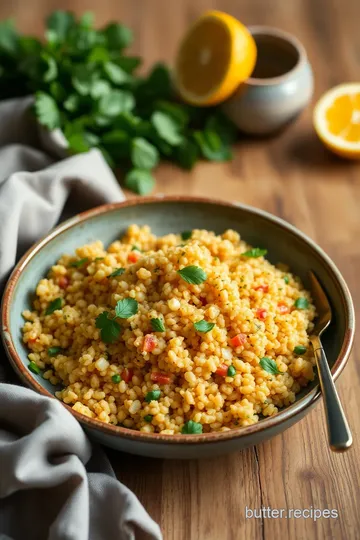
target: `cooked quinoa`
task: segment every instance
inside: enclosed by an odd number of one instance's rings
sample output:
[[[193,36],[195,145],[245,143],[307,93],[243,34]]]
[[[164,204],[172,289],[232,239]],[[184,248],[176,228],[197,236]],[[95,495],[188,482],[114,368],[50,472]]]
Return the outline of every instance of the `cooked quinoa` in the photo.
[[[273,266],[258,249],[252,250],[234,230],[228,230],[220,235],[204,230],[156,237],[147,226],[131,225],[122,239],[113,243],[106,249],[100,240],[78,248],[75,255],[64,255],[37,286],[33,310],[24,312],[23,340],[30,350],[29,367],[60,388],[55,395],[75,410],[91,418],[141,431],[172,434],[223,431],[256,423],[261,418],[276,414],[278,409],[294,402],[296,394],[314,378],[314,359],[310,349],[308,333],[312,330],[315,311],[310,295],[284,265]],[[196,267],[198,284],[188,283],[185,275]],[[121,306],[130,308],[130,312],[116,317]]]

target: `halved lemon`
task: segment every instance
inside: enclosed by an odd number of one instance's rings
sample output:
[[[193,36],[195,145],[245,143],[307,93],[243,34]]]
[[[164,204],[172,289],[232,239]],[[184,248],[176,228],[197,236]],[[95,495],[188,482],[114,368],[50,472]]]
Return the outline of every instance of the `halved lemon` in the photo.
[[[316,104],[313,115],[313,120],[315,129],[319,137],[328,148],[335,153],[343,157],[354,159],[360,159],[360,83],[347,83],[335,87],[324,94]]]
[[[252,36],[245,26],[236,19],[228,14],[218,11],[209,11],[199,18],[189,30],[182,41],[176,58],[174,74],[176,86],[181,96],[185,101],[195,105],[202,106],[213,105],[223,101],[231,95],[241,83],[250,76],[255,66],[257,52],[255,42]]]

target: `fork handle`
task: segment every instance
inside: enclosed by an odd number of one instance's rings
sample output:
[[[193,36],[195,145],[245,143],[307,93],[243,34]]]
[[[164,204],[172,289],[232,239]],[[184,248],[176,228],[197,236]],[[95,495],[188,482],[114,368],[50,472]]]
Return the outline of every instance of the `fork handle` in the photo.
[[[323,399],[326,417],[328,434],[330,447],[334,452],[343,452],[350,448],[352,444],[352,436],[342,407],[339,399],[325,353],[320,340],[317,336],[312,336],[311,341],[313,345]]]

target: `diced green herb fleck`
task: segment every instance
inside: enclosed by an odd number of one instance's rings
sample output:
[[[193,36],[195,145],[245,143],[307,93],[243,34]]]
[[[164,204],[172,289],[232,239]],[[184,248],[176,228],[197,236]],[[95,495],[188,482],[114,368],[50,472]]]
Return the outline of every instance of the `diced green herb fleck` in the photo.
[[[185,281],[190,284],[200,284],[204,282],[207,278],[207,274],[200,267],[193,265],[185,267],[177,272],[182,278]]]
[[[203,333],[207,333],[213,329],[215,325],[215,323],[211,323],[206,321],[207,320],[200,320],[202,321],[195,322],[194,325],[195,329],[199,332]]]
[[[148,403],[149,403],[154,400],[157,401],[159,400],[161,393],[161,391],[159,390],[155,390],[148,392],[145,397],[145,401]]]
[[[186,241],[186,240],[190,239],[192,235],[192,231],[183,231],[181,234],[181,236],[182,240]]]
[[[111,377],[113,383],[117,384],[121,382],[121,376],[118,374],[116,374]]]
[[[309,306],[309,302],[306,298],[302,297],[301,297],[297,299],[294,304],[296,308],[301,309],[307,309]]]
[[[63,351],[64,350],[60,347],[55,347],[57,346],[48,348],[48,356],[52,357],[57,355]]]
[[[110,275],[107,276],[107,278],[111,278],[122,275],[125,271],[125,268],[117,268],[117,269],[113,271]]]
[[[250,258],[257,258],[261,256],[265,256],[267,253],[267,249],[263,249],[256,247],[258,248],[253,248],[241,254],[243,256]]]
[[[62,298],[57,298],[51,302],[47,308],[45,312],[45,315],[49,315],[53,313],[57,310],[60,310],[62,307]]]
[[[119,324],[113,319],[109,317],[109,312],[105,311],[99,315],[96,319],[96,327],[101,330],[101,338],[104,343],[111,343],[115,342],[118,338],[120,333],[121,328]]]
[[[286,284],[289,284],[290,278],[289,280],[289,276],[285,275],[283,279]]]
[[[305,346],[299,345],[301,346],[296,346],[294,349],[294,353],[297,355],[302,355],[306,353],[307,349]]]
[[[82,266],[90,260],[88,258],[84,258],[77,261],[72,262],[70,265],[72,267],[78,268]]]
[[[98,261],[104,260],[104,257],[96,257],[94,260],[95,262]]]
[[[133,245],[131,249],[131,251],[137,251],[141,252],[142,251],[138,246],[134,245]]]
[[[202,424],[191,420],[189,420],[189,421],[185,423],[181,431],[182,434],[201,434],[202,432]]]
[[[30,362],[28,365],[29,370],[33,372],[35,374],[40,374],[41,371],[39,367],[34,362]]]
[[[149,415],[151,414],[144,416],[144,419],[145,421],[150,423],[152,421],[153,417],[153,415]]]
[[[155,332],[165,332],[165,327],[163,321],[159,318],[152,318],[150,321],[152,329]]]
[[[160,269],[161,268],[157,267],[154,269],[154,273],[158,273]]]
[[[138,304],[136,300],[132,298],[124,298],[126,299],[119,300],[116,305],[115,310],[116,318],[128,319],[129,318],[137,313],[138,309]]]
[[[236,374],[236,370],[233,365],[229,366],[228,370],[227,371],[227,376],[230,377],[234,377]]]
[[[260,365],[262,369],[269,373],[273,375],[276,375],[281,373],[278,369],[275,361],[267,357],[263,357],[260,361]]]

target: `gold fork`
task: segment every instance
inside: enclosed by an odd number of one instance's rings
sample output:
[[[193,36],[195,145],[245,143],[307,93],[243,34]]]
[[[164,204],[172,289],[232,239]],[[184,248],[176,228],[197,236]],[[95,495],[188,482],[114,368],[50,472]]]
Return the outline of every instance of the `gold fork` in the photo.
[[[322,334],[330,324],[332,317],[331,307],[324,291],[313,271],[309,271],[312,297],[313,297],[318,315],[313,333],[310,337],[314,352],[324,404],[329,442],[331,450],[338,452],[343,452],[350,448],[352,444],[352,436],[342,407],[339,399],[324,350],[320,338]]]

